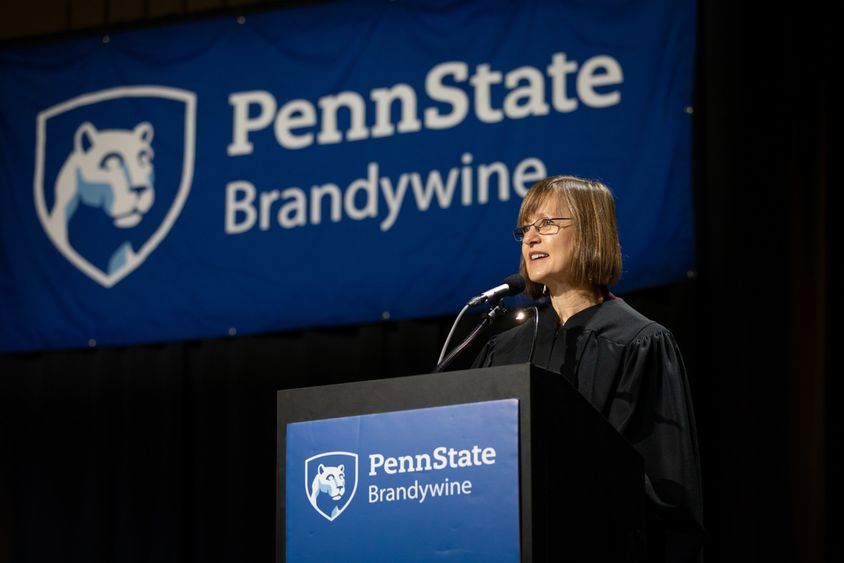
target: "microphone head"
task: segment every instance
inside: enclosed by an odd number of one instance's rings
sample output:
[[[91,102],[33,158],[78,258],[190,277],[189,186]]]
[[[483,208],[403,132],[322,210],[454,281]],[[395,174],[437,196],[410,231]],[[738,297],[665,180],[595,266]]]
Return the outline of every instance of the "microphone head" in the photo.
[[[505,279],[503,283],[509,286],[508,295],[515,295],[524,291],[526,286],[526,282],[522,275],[517,273],[509,276]]]

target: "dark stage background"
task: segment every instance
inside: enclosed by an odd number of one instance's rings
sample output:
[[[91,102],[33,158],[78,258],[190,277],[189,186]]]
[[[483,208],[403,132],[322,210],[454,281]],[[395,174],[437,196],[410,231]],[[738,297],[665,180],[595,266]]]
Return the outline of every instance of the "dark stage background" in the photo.
[[[831,335],[836,311],[842,310],[832,266],[841,246],[829,236],[840,195],[828,187],[829,70],[832,27],[830,11],[814,0],[780,10],[721,0],[700,3],[694,145],[694,177],[699,259],[698,275],[681,283],[621,296],[675,332],[684,352],[696,402],[704,479],[707,561],[829,561],[841,560],[841,455],[838,441],[841,360]],[[453,318],[432,319],[122,348],[1,355],[0,360],[0,561],[29,562],[57,561],[264,562],[274,560],[275,476],[275,393],[277,389],[430,372]],[[483,288],[465,288],[468,297]]]

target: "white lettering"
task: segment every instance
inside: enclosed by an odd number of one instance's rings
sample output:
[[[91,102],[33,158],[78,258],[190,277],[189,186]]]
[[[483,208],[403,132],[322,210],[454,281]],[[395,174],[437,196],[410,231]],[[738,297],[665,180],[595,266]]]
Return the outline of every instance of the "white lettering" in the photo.
[[[434,65],[425,75],[425,102],[421,111],[417,91],[405,82],[369,90],[368,97],[354,91],[323,95],[314,103],[303,98],[287,101],[276,113],[277,103],[273,94],[261,89],[234,93],[228,97],[233,110],[232,142],[227,147],[228,156],[248,155],[255,151],[249,134],[267,128],[274,120],[275,141],[281,148],[294,150],[306,148],[314,144],[331,144],[417,132],[424,128],[433,130],[453,128],[461,124],[472,109],[479,122],[493,124],[505,120],[547,115],[553,109],[561,114],[575,111],[581,102],[592,108],[604,108],[620,103],[623,72],[620,62],[608,55],[595,55],[579,65],[577,61],[568,60],[565,51],[551,54],[550,63],[543,69],[525,64],[504,72],[486,63],[479,63],[470,77],[467,62],[451,61]],[[575,96],[569,96],[571,76],[574,76]],[[369,110],[374,113],[371,129],[367,126]],[[495,107],[498,99],[503,99],[502,107]],[[467,89],[472,88],[471,101]],[[546,75],[550,84],[546,87]]]
[[[264,191],[259,194],[254,185],[246,181],[235,181],[227,184],[224,229],[227,234],[240,234],[256,227],[262,231],[270,230],[274,211],[278,226],[285,229],[322,224],[327,200],[330,221],[336,223],[347,217],[351,220],[378,219],[382,196],[386,212],[379,225],[381,231],[385,232],[392,228],[400,214],[410,186],[414,195],[410,199],[419,211],[428,211],[435,200],[440,209],[448,209],[454,203],[455,195],[459,189],[461,205],[468,206],[475,200],[480,204],[488,204],[496,180],[498,200],[507,201],[510,197],[510,185],[518,196],[523,197],[531,184],[546,175],[546,167],[540,159],[531,156],[518,163],[511,174],[507,166],[500,162],[475,165],[472,153],[463,153],[460,158],[461,164],[445,171],[431,170],[425,173],[405,172],[394,182],[390,177],[381,177],[379,163],[373,162],[368,163],[366,176],[356,179],[343,188],[334,183],[314,185],[307,191],[297,187]]]
[[[368,164],[368,174],[366,179],[360,179],[356,180],[349,185],[344,195],[344,208],[347,216],[354,220],[358,220],[377,217],[378,211],[378,164],[373,162]],[[362,209],[355,206],[355,198],[359,192],[363,192],[366,202]]]
[[[430,455],[422,453],[424,454],[416,454],[416,463],[419,470],[424,471],[432,469]]]
[[[602,108],[618,104],[621,97],[620,91],[616,89],[602,94],[596,92],[595,87],[620,84],[623,80],[622,69],[616,60],[608,56],[597,56],[589,59],[584,63],[577,77],[577,94],[586,105],[597,108]]]
[[[371,132],[373,138],[393,136],[395,130],[391,118],[392,103],[398,98],[401,102],[401,119],[398,125],[399,133],[415,132],[421,130],[421,123],[417,117],[417,101],[415,89],[406,84],[398,84],[389,89],[385,88],[371,90],[370,97],[376,104],[376,122]]]
[[[443,116],[436,107],[430,107],[425,110],[424,119],[426,128],[433,129],[445,129],[454,127],[463,121],[468,113],[468,97],[462,89],[443,85],[443,77],[452,75],[457,82],[466,81],[468,73],[468,67],[465,63],[457,62],[450,62],[437,65],[430,70],[426,77],[426,91],[429,97],[433,100],[449,104],[453,108],[451,112]]]
[[[497,175],[499,190],[499,200],[504,201],[509,200],[509,172],[505,164],[500,162],[496,162],[486,165],[480,165],[478,168],[478,195],[477,199],[479,204],[486,204],[489,199],[489,180],[493,173]]]
[[[547,74],[552,78],[552,103],[555,110],[562,113],[574,111],[577,107],[577,100],[567,97],[567,75],[576,71],[578,66],[576,62],[567,62],[565,53],[557,53],[552,56],[552,63],[547,68]]]
[[[311,223],[315,225],[320,224],[321,220],[322,198],[326,195],[330,196],[331,222],[339,222],[341,218],[341,193],[338,186],[332,183],[328,183],[321,186],[313,186],[311,189]]]
[[[392,227],[397,218],[403,202],[409,181],[409,176],[406,174],[401,174],[394,190],[389,178],[381,178],[380,185],[387,204],[388,212],[387,216],[380,226],[381,231],[387,231]]]
[[[404,473],[408,471],[412,472],[415,471],[414,466],[414,457],[409,455],[405,456],[399,456],[398,459],[399,466],[398,473]]]
[[[370,462],[370,469],[369,476],[374,476],[377,474],[376,469],[379,467],[383,466],[385,458],[382,454],[369,454]]]
[[[260,230],[265,231],[270,228],[270,222],[269,218],[270,214],[270,209],[273,202],[280,198],[280,194],[276,189],[271,191],[262,193],[260,197],[260,213],[259,226]]]
[[[447,448],[443,447],[438,447],[433,451],[433,455],[435,460],[433,467],[434,470],[440,470],[444,469],[447,465],[447,459],[445,455]]]
[[[420,484],[417,479],[410,485],[402,485],[391,487],[379,487],[373,484],[369,485],[368,494],[368,500],[369,504],[410,500],[417,500],[421,504],[430,499],[438,497],[466,495],[472,494],[472,482],[468,480],[460,481],[451,481],[446,477],[443,481],[436,483],[428,483]]]
[[[457,467],[469,467],[473,465],[473,462],[471,452],[467,450],[461,450],[456,454],[458,454]]]
[[[307,224],[306,217],[306,212],[307,200],[304,191],[295,187],[291,187],[282,191],[280,195],[282,199],[288,199],[289,201],[283,204],[278,211],[277,218],[279,225],[283,228],[291,228],[299,226],[304,226]]]
[[[322,111],[322,127],[318,136],[318,143],[323,144],[339,143],[343,138],[337,128],[337,114],[340,107],[346,107],[350,113],[350,127],[346,133],[346,139],[350,141],[365,139],[370,135],[365,125],[365,110],[363,98],[357,92],[343,92],[336,95],[322,97],[317,101]]]
[[[398,463],[397,459],[393,457],[387,457],[384,464],[384,469],[385,473],[390,474],[396,474],[396,467]]]
[[[253,227],[256,221],[257,213],[253,205],[256,195],[256,189],[254,185],[245,181],[229,182],[226,187],[226,199],[225,232],[228,234],[239,234],[247,231]],[[242,222],[237,222],[237,217],[238,211],[246,215]],[[243,194],[244,197],[238,198],[238,194]]]
[[[471,205],[472,201],[472,168],[469,166],[472,162],[473,156],[469,153],[464,153],[461,158],[461,161],[464,166],[461,169],[461,203],[465,206]]]
[[[275,98],[266,91],[259,90],[238,93],[229,95],[229,103],[234,107],[233,124],[233,142],[227,146],[227,155],[232,156],[249,154],[253,153],[253,146],[248,139],[248,133],[267,127],[272,121],[276,106]],[[259,113],[254,118],[250,118],[250,107],[256,103],[259,107]]]
[[[505,86],[511,90],[507,95],[504,101],[504,111],[509,119],[518,119],[533,116],[547,115],[550,110],[548,105],[545,101],[545,85],[542,73],[534,67],[526,66],[511,71],[506,75]],[[528,82],[524,87],[515,88],[523,81]]]
[[[442,470],[448,467],[454,469],[494,464],[496,452],[492,447],[481,448],[477,444],[470,449],[458,449],[441,446],[434,449],[432,455],[435,463],[431,463],[431,455],[426,453],[413,455],[401,455],[394,457],[387,457],[379,453],[369,455],[370,461],[370,476],[377,476],[379,467],[383,469],[384,473],[390,474],[436,470]]]
[[[524,197],[532,184],[547,176],[545,167],[542,161],[536,158],[527,158],[518,164],[513,174],[513,188],[520,197]]]
[[[429,208],[434,195],[436,195],[440,207],[444,209],[450,207],[451,202],[454,192],[458,173],[457,169],[453,168],[449,171],[447,184],[443,184],[442,176],[438,170],[434,170],[430,171],[424,188],[422,186],[420,177],[418,173],[414,173],[410,175],[412,186],[418,209],[421,211],[425,211]]]
[[[276,117],[274,127],[277,142],[283,147],[291,149],[299,149],[308,147],[313,143],[314,137],[313,133],[294,134],[293,130],[316,126],[317,118],[315,108],[309,101],[300,99],[288,102],[280,109]]]
[[[491,85],[501,83],[502,79],[502,72],[491,72],[489,64],[481,64],[477,66],[476,71],[470,81],[475,91],[475,112],[478,119],[484,122],[489,123],[500,122],[503,118],[503,112],[497,109],[493,109],[491,105]]]

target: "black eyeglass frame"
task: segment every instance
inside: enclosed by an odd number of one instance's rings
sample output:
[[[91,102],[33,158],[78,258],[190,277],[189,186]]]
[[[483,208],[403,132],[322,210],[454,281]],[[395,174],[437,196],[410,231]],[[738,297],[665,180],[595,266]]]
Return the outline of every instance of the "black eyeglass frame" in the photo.
[[[522,242],[525,236],[529,231],[531,227],[535,228],[540,235],[553,235],[558,233],[563,226],[553,222],[555,221],[562,220],[572,220],[572,217],[548,217],[539,219],[533,223],[521,226],[513,230],[513,237],[518,242]],[[547,230],[548,227],[557,227],[553,232]],[[546,233],[541,230],[546,228]]]

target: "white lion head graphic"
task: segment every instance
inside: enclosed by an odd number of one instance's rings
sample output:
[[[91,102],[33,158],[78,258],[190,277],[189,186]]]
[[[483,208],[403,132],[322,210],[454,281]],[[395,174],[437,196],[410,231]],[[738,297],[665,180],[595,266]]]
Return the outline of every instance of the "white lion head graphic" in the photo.
[[[115,227],[127,228],[136,226],[154,203],[154,177],[152,140],[154,127],[148,122],[139,123],[133,130],[107,130],[99,131],[88,121],[79,126],[74,136],[74,147],[61,169],[55,184],[55,195],[54,204],[48,219],[48,228],[56,243],[68,245],[68,223],[80,205],[86,205],[100,209],[112,219]],[[130,245],[126,242],[117,249],[109,266],[109,273],[132,262],[134,253]]]
[[[330,521],[335,520],[348,506],[354,496],[357,485],[357,454],[346,452],[330,452],[310,457],[305,463],[305,486],[309,502],[318,513]],[[347,466],[351,474],[347,477]],[[351,484],[347,489],[347,478]]]
[[[312,504],[316,504],[320,494],[327,494],[333,501],[337,501],[341,499],[345,491],[345,471],[343,463],[337,467],[327,467],[323,464],[319,464],[317,472],[312,482],[310,499]]]

